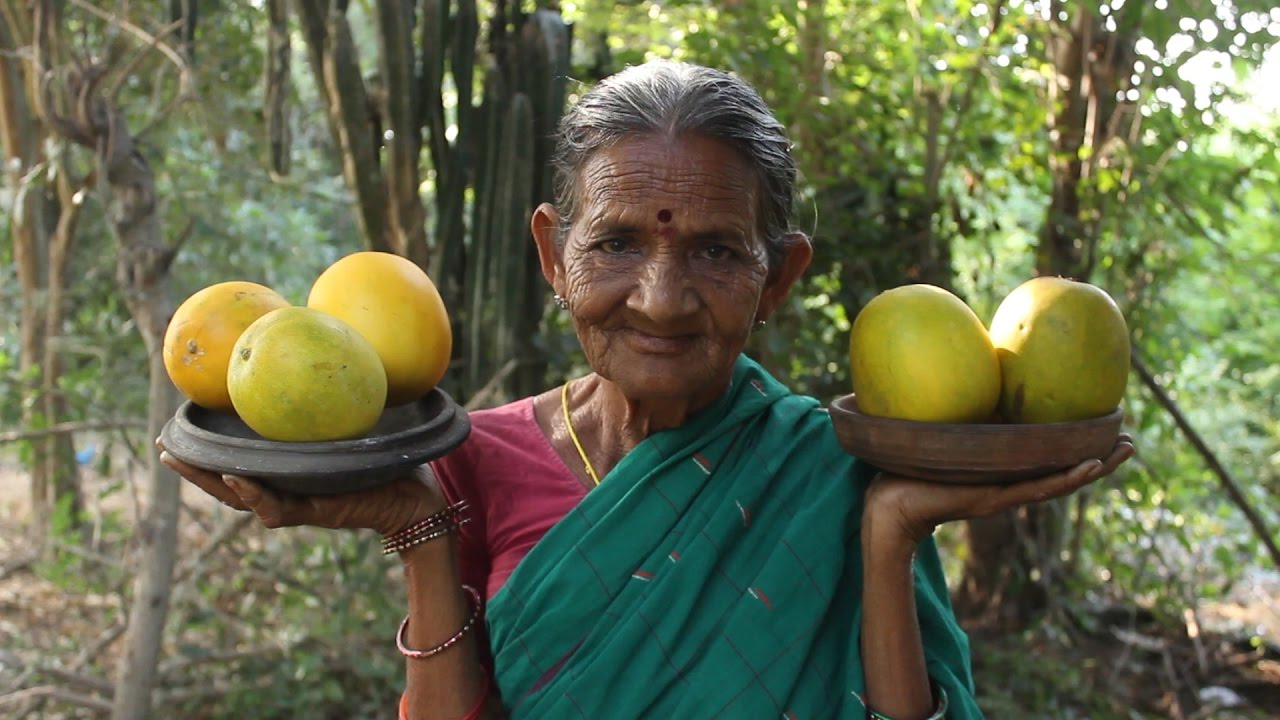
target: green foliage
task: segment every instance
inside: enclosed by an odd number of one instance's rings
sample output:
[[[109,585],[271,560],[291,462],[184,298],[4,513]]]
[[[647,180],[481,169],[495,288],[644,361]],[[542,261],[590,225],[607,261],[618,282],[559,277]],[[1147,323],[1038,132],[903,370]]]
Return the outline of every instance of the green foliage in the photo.
[[[1004,294],[1033,274],[1053,176],[1049,87],[1056,82],[1051,42],[1088,6],[1133,56],[1132,76],[1117,79],[1121,108],[1112,142],[1079,151],[1092,168],[1076,189],[1097,242],[1093,282],[1110,291],[1127,314],[1136,348],[1272,529],[1280,528],[1280,325],[1280,163],[1275,106],[1240,94],[1236,76],[1256,71],[1280,30],[1265,2],[1065,3],[1066,20],[1048,19],[1042,2],[983,3],[966,0],[780,2],[763,0],[561,3],[574,35],[569,101],[610,71],[654,56],[687,59],[732,69],[755,84],[791,130],[802,172],[797,225],[814,236],[816,258],[807,278],[749,349],[795,388],[826,400],[848,392],[847,334],[858,309],[878,291],[909,281],[950,285],[987,320]],[[121,92],[131,129],[147,128],[143,149],[156,172],[168,238],[191,232],[171,272],[175,301],[217,280],[244,279],[267,283],[298,303],[321,268],[361,245],[339,161],[300,37],[293,42],[291,175],[270,177],[262,116],[263,12],[253,4],[202,4],[197,101],[157,116],[177,88],[159,56],[149,57]],[[172,687],[206,686],[217,695],[165,700],[165,712],[182,717],[386,717],[399,694],[404,666],[389,641],[404,609],[401,582],[368,536],[292,531],[246,533],[213,558],[205,576],[176,595],[169,628]],[[1113,600],[1141,604],[1167,620],[1204,599],[1219,598],[1259,563],[1260,543],[1204,462],[1135,374],[1124,404],[1141,456],[1087,496],[1072,603]],[[72,257],[60,387],[75,419],[141,418],[146,410],[145,355],[114,282],[115,249],[98,196],[91,192]],[[1039,666],[1016,648],[996,648],[979,663],[984,678],[1015,678],[1004,687],[982,683],[991,716],[1136,718],[1104,697],[1072,691],[1090,678],[1088,668]],[[18,323],[20,300],[6,222],[0,237],[0,428],[19,424]],[[71,594],[128,586],[122,571],[85,554],[61,553],[38,571]],[[548,357],[547,385],[588,370],[565,314],[552,308],[530,345]],[[495,279],[462,310],[478,322],[537,307],[511,307],[531,294]],[[111,433],[100,437],[99,470],[114,475],[96,501],[123,499],[123,469],[110,464],[116,444],[147,453],[150,438]],[[352,6],[352,29],[366,69],[376,67],[372,3]],[[126,552],[124,519],[106,513],[93,552],[118,558]],[[76,16],[73,29],[97,47],[119,38],[106,25]],[[955,569],[964,555],[962,533],[951,527],[940,533]],[[488,216],[468,190],[466,243]],[[131,4],[141,17],[164,17],[165,3]],[[424,171],[423,198],[434,198],[437,177]],[[457,97],[446,88],[447,117],[456,124]],[[1275,61],[1268,80],[1253,79],[1253,88],[1273,92]],[[71,168],[81,178],[91,170],[78,154]],[[59,529],[60,542],[78,546],[81,539]]]
[[[175,662],[189,664],[196,675],[185,679],[233,688],[211,713],[205,700],[174,704],[176,710],[212,719],[245,717],[264,718],[320,717],[377,718],[392,712],[403,686],[403,664],[391,640],[403,613],[403,589],[394,577],[399,571],[381,555],[379,541],[372,536],[301,531],[286,535],[277,532],[266,537],[260,548],[241,553],[238,568],[210,576],[200,584],[198,602],[177,604],[178,620],[172,624],[181,652]],[[210,637],[231,641],[231,627],[237,646],[262,649],[224,663],[207,664]],[[223,611],[238,620],[229,626]]]

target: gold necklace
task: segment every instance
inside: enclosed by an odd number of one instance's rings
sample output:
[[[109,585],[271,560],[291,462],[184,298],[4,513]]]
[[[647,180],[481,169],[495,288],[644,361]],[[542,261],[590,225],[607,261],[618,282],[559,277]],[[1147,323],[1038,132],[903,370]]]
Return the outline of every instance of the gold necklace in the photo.
[[[568,392],[569,382],[566,381],[562,387],[562,409],[565,422],[569,433],[589,476],[596,487],[600,484],[600,480],[585,451],[574,429],[570,416],[568,401]]]

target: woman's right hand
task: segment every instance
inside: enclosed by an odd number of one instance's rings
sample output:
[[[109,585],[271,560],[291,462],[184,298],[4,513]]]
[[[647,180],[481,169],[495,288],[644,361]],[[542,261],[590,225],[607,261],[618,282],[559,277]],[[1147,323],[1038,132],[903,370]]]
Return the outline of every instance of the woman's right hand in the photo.
[[[157,440],[161,462],[224,504],[237,510],[252,511],[265,527],[313,526],[334,529],[370,529],[387,536],[445,508],[448,504],[429,468],[424,465],[407,472],[403,478],[367,490],[335,495],[300,496],[275,492],[250,478],[220,474],[194,467],[175,458],[164,450],[163,445]]]

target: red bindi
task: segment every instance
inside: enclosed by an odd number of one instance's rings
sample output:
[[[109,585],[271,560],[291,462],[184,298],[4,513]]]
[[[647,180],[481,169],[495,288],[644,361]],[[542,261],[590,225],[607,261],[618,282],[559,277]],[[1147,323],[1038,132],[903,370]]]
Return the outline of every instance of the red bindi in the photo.
[[[670,222],[672,218],[672,214],[670,210],[666,209],[663,209],[658,212],[657,217],[658,221],[664,223]]]

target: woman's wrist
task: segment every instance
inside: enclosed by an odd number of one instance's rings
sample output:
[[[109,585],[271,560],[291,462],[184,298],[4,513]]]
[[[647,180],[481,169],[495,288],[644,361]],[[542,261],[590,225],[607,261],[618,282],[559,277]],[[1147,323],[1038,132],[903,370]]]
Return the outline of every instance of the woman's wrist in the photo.
[[[876,564],[887,563],[897,565],[910,566],[920,542],[895,524],[876,517],[873,513],[864,513],[863,523],[861,531],[861,540],[864,563],[869,563],[874,560]]]
[[[419,570],[429,575],[440,572],[453,560],[456,551],[455,534],[451,532],[436,539],[407,548],[396,553],[401,560],[407,574]]]

